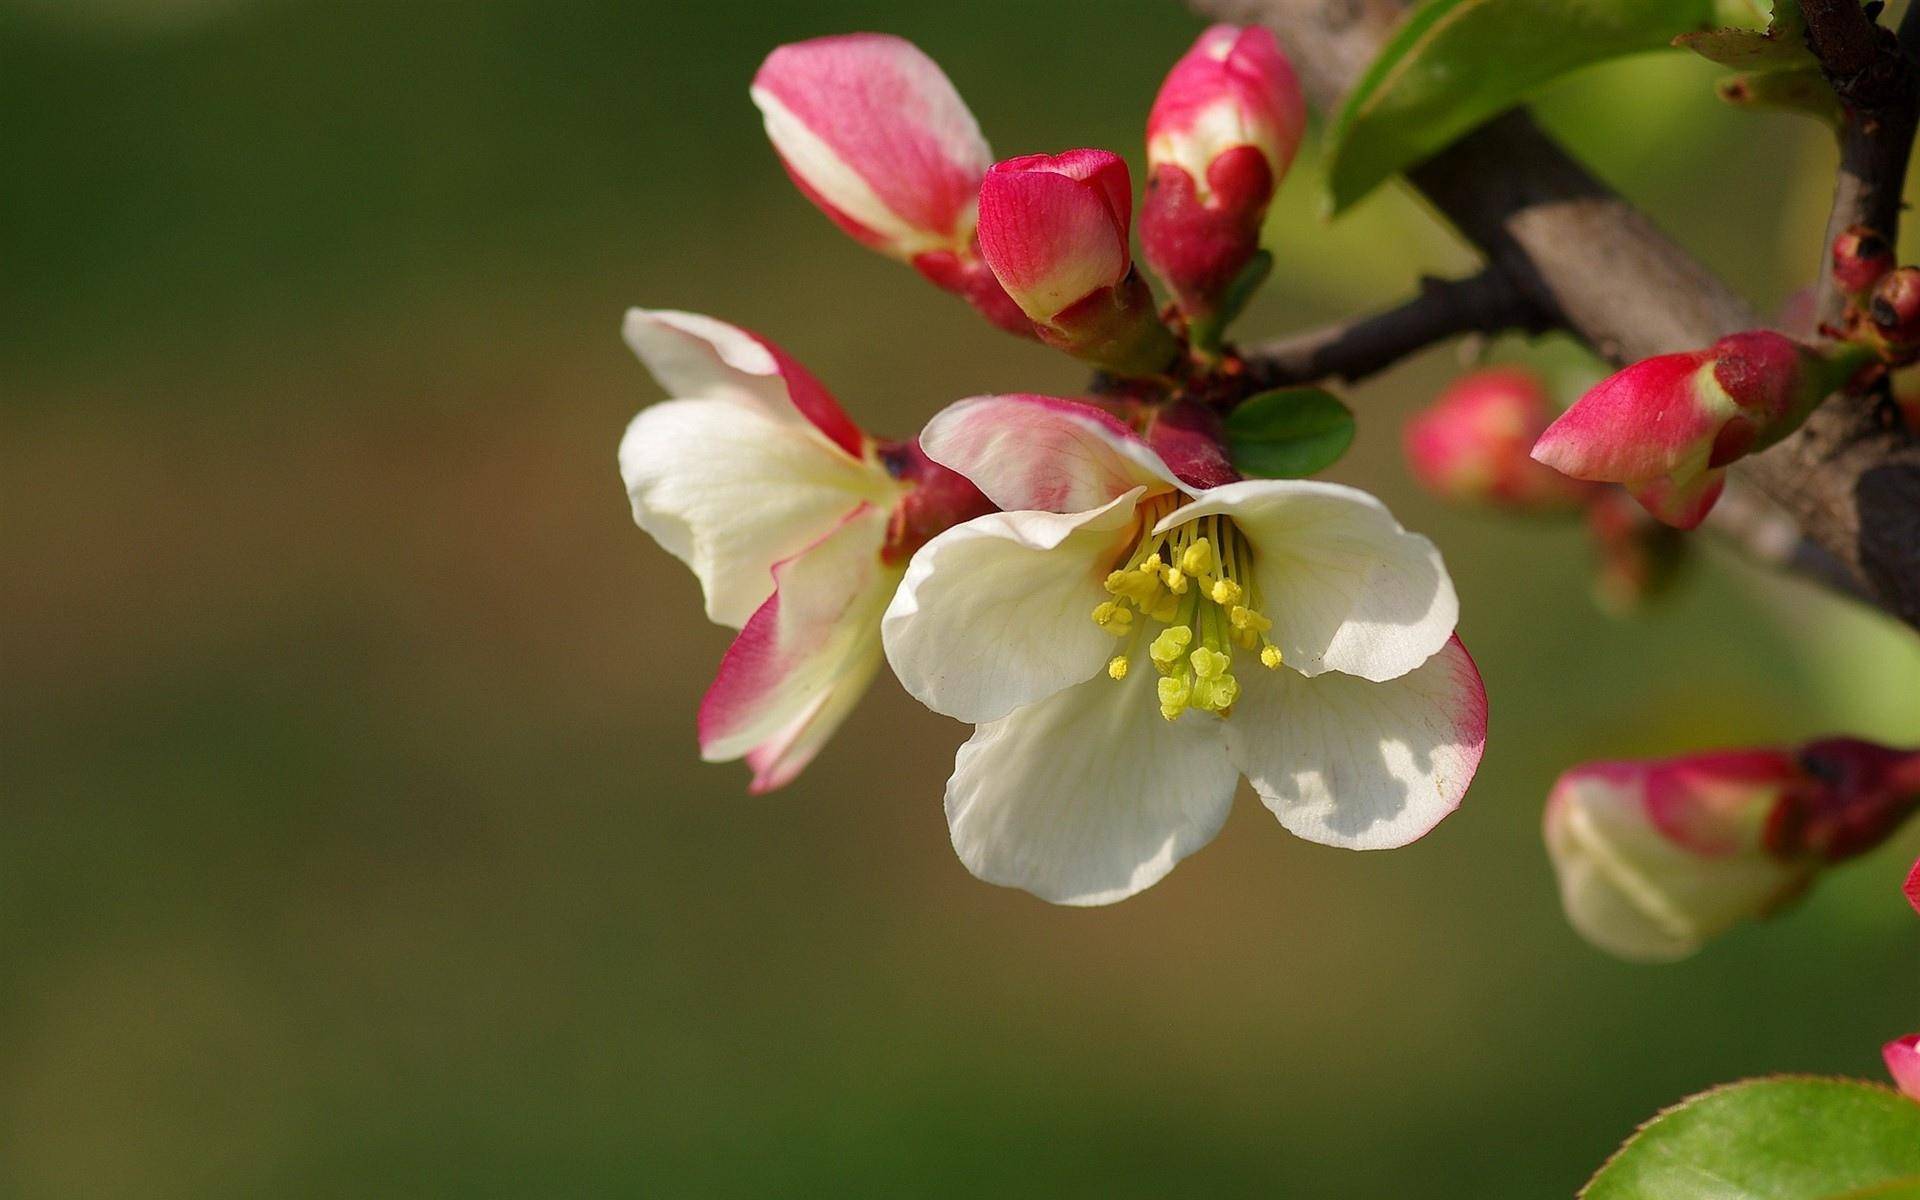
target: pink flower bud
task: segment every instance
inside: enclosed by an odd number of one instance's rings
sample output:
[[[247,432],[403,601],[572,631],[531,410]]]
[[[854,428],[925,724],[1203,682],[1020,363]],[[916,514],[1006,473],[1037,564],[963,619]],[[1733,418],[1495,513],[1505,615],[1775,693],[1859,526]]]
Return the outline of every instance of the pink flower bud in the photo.
[[[1273,34],[1265,29],[1217,25],[1207,30],[1167,75],[1148,118],[1148,192],[1142,208],[1142,243],[1148,262],[1174,292],[1183,311],[1193,317],[1211,312],[1225,290],[1257,250],[1260,226],[1270,200],[1298,148],[1305,122],[1305,105],[1295,74]]]
[[[1888,275],[1874,288],[1868,311],[1874,326],[1886,341],[1898,347],[1910,347],[1920,342],[1920,267],[1900,267]]]
[[[1151,374],[1166,367],[1179,349],[1155,315],[1150,292],[1132,269],[1128,243],[1131,213],[1131,184],[1124,160],[1106,151],[1081,148],[1057,156],[1029,155],[993,165],[980,189],[980,250],[1000,283],[1051,345],[1126,375]]]
[[[1551,419],[1552,410],[1543,387],[1533,374],[1520,368],[1504,367],[1475,371],[1459,378],[1430,406],[1409,419],[1403,429],[1403,450],[1412,473],[1430,492],[1450,501],[1482,503],[1523,511],[1553,511],[1573,508],[1598,490],[1594,485],[1574,480],[1530,459],[1529,450]]]
[[[1881,234],[1862,224],[1845,229],[1836,239],[1831,250],[1833,276],[1840,290],[1851,296],[1859,296],[1871,290],[1878,281],[1896,266],[1892,248]]]
[[[1676,528],[1691,529],[1704,519],[1724,486],[1724,468],[1745,455],[1766,448],[1790,433],[1841,379],[1832,363],[1777,332],[1755,331],[1725,337],[1706,350],[1664,355],[1638,362],[1598,384],[1551,424],[1533,447],[1532,457],[1573,478],[1622,483],[1651,514]]]
[[[1883,1047],[1883,1056],[1888,1072],[1901,1092],[1913,1099],[1920,1101],[1920,1034],[1914,1034],[1888,1042]]]
[[[912,264],[931,282],[967,300],[998,326],[1028,336],[1032,330],[978,256],[975,240],[979,184],[993,158],[973,116],[939,66],[910,42],[884,34],[849,34],[784,45],[771,52],[757,73],[749,94],[762,113],[768,135],[788,173],[803,194],[852,237],[890,256]]]
[[[1909,902],[1916,912],[1920,914],[1920,859],[1917,859],[1908,878],[1904,887],[1904,893]]]
[[[995,507],[968,478],[928,458],[917,438],[880,444],[877,455],[891,476],[908,487],[891,514],[886,541],[882,548],[882,560],[889,564],[903,564],[928,540],[952,526],[995,511]]]
[[[1796,897],[1814,880],[1823,865],[1862,852],[1882,840],[1920,804],[1920,751],[1899,752],[1850,739],[1831,739],[1791,751],[1769,749],[1708,753],[1663,760],[1593,763],[1569,770],[1554,784],[1545,814],[1545,838],[1569,921],[1585,938],[1621,957],[1654,960],[1682,958],[1741,920],[1766,915]]]

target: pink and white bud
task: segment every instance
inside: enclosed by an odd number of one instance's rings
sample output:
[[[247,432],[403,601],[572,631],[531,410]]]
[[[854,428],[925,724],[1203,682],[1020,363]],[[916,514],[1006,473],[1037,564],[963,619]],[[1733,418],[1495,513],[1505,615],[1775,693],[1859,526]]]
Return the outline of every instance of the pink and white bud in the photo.
[[[1538,377],[1522,368],[1500,367],[1471,372],[1454,381],[1433,404],[1410,418],[1403,428],[1403,450],[1411,472],[1432,493],[1449,501],[1484,504],[1526,512],[1559,511],[1574,509],[1598,491],[1597,485],[1571,479],[1531,459],[1530,449],[1552,419],[1553,410]]]
[[[1920,1033],[1889,1041],[1883,1047],[1883,1057],[1888,1071],[1898,1089],[1908,1097],[1920,1102]]]
[[[1722,491],[1726,466],[1785,437],[1849,373],[1843,361],[1826,359],[1777,332],[1755,331],[1727,336],[1705,350],[1658,356],[1632,365],[1594,387],[1549,426],[1534,446],[1531,457],[1573,478],[1620,483],[1653,515],[1676,528],[1691,529],[1702,521]]]
[[[1293,69],[1271,31],[1222,24],[1208,29],[1167,75],[1148,118],[1148,186],[1142,209],[1142,244],[1148,263],[1173,291],[1182,311],[1192,318],[1209,314],[1258,249],[1259,231],[1268,206],[1299,145],[1305,124],[1305,103]]]
[[[1851,739],[1829,739],[1792,751],[1769,749],[1708,753],[1664,760],[1601,762],[1570,769],[1554,784],[1545,813],[1545,838],[1569,921],[1587,940],[1623,958],[1656,961],[1683,958],[1741,920],[1766,916],[1798,896],[1826,865],[1862,852],[1885,839],[1920,803],[1920,750],[1901,752]]]
[[[1831,268],[1835,282],[1841,291],[1852,297],[1860,297],[1871,291],[1881,278],[1894,269],[1896,262],[1892,247],[1880,233],[1864,225],[1856,225],[1844,230],[1836,239],[1831,250]]]
[[[1154,374],[1168,366],[1179,348],[1157,318],[1150,293],[1133,268],[1128,244],[1132,203],[1130,178],[1124,160],[1104,150],[1080,149],[1057,155],[1029,155],[994,164],[980,187],[979,247],[992,272],[1049,344],[1124,375]]]
[[[826,37],[780,46],[766,58],[749,89],[776,152],[799,190],[841,228],[860,242],[913,266],[933,283],[966,299],[994,323],[1018,334],[1032,331],[978,257],[975,241],[978,190],[993,157],[973,115],[938,65],[910,42],[888,35],[862,33]]]

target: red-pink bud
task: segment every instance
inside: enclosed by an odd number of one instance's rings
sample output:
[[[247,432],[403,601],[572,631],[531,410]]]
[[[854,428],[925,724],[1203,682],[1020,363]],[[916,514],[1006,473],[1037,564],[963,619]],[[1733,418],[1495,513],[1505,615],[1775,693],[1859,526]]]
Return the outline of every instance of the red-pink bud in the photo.
[[[1917,859],[1904,886],[1904,893],[1909,902],[1916,912],[1920,914],[1920,859]]]
[[[1883,1047],[1883,1057],[1888,1071],[1898,1089],[1910,1098],[1920,1101],[1920,1033],[1889,1041]]]
[[[1142,243],[1148,262],[1174,292],[1182,310],[1192,317],[1209,313],[1257,249],[1260,226],[1270,200],[1298,148],[1305,122],[1305,105],[1295,74],[1273,34],[1266,29],[1216,25],[1203,34],[1165,79],[1148,119],[1148,192],[1142,208]]]
[[[1489,504],[1522,511],[1550,511],[1574,508],[1596,490],[1595,485],[1571,479],[1529,458],[1530,449],[1551,419],[1552,409],[1539,379],[1523,368],[1503,367],[1470,372],[1453,382],[1432,405],[1411,417],[1403,428],[1403,450],[1412,473],[1427,489],[1446,500]]]
[[[1059,155],[1029,155],[993,165],[980,188],[979,249],[1000,283],[1050,344],[1126,375],[1151,374],[1167,367],[1179,349],[1155,314],[1150,294],[1132,269],[1128,243],[1131,213],[1131,184],[1124,160],[1106,151],[1082,148]]]
[[[992,156],[971,112],[938,65],[911,43],[889,35],[851,33],[784,45],[771,52],[755,76],[750,95],[763,114],[767,134],[796,187],[841,228],[862,243],[916,267],[927,280],[966,299],[999,327],[1031,337],[1033,331],[980,260],[974,240],[979,186]]]
[[[1897,346],[1904,347],[1920,343],[1920,267],[1906,266],[1894,271],[1881,280],[1874,289],[1868,309],[1873,324],[1885,340]]]
[[[909,488],[893,509],[881,558],[886,563],[903,563],[932,537],[955,525],[995,511],[995,506],[964,476],[929,459],[916,438],[879,444],[878,457],[891,476]]]
[[[1658,356],[1631,365],[1594,387],[1547,428],[1533,448],[1532,457],[1573,478],[1622,483],[1655,517],[1678,528],[1691,529],[1703,520],[1724,487],[1724,467],[1787,436],[1839,380],[1833,364],[1779,333],[1757,330],[1725,337],[1706,350]]]
[[[1681,958],[1742,919],[1766,915],[1803,891],[1826,864],[1863,851],[1887,837],[1920,803],[1920,751],[1896,751],[1850,739],[1829,739],[1791,751],[1772,749],[1707,753],[1664,760],[1593,763],[1569,770],[1558,779],[1548,801],[1544,831],[1569,920],[1587,939],[1623,957],[1653,959]]]
[[[1845,230],[1836,238],[1831,251],[1833,276],[1841,291],[1851,296],[1859,296],[1871,290],[1878,281],[1895,267],[1895,253],[1883,235],[1865,225],[1855,225]]]
[[[1182,400],[1156,409],[1144,433],[1145,440],[1180,479],[1195,488],[1213,488],[1237,481],[1242,477],[1232,464],[1221,419],[1212,409],[1191,400]]]

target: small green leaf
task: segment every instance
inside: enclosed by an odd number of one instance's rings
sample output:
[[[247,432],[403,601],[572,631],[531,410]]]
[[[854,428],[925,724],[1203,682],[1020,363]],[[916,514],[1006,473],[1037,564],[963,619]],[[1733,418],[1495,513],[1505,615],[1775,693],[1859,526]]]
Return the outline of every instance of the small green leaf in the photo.
[[[1675,37],[1674,43],[1719,64],[1744,70],[1808,66],[1817,62],[1805,42],[1805,27],[1798,0],[1776,0],[1768,28],[1764,32],[1737,28],[1725,28],[1685,33]]]
[[[1854,1080],[1805,1077],[1776,1077],[1735,1083],[1694,1096],[1651,1120],[1599,1171],[1580,1194],[1582,1200],[1913,1200],[1920,1195],[1920,1104],[1887,1088]]]
[[[1725,77],[1716,83],[1716,93],[1725,101],[1740,108],[1794,111],[1819,120],[1838,130],[1844,119],[1840,102],[1818,66],[1746,72]]]
[[[1329,182],[1335,212],[1348,207],[1394,173],[1428,157],[1546,83],[1569,71],[1619,56],[1668,46],[1677,35],[1713,25],[1714,0],[1424,0],[1401,24],[1343,105],[1332,130]]]
[[[1228,444],[1235,468],[1251,477],[1292,478],[1308,476],[1336,462],[1351,444],[1356,430],[1353,415],[1344,403],[1323,389],[1307,387],[1272,391],[1253,396],[1232,411],[1224,420]]]
[[[1189,333],[1191,344],[1206,355],[1217,351],[1227,326],[1237,317],[1271,272],[1273,257],[1269,251],[1262,249],[1255,253],[1224,291],[1214,312],[1190,324]]]

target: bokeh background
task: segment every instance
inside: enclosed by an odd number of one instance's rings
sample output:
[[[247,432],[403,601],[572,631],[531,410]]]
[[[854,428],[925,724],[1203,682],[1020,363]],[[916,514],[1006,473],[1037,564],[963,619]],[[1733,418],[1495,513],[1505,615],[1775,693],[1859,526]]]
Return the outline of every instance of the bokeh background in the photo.
[[[1398,424],[1464,361],[1446,347],[1352,392],[1363,431],[1333,477],[1374,489],[1448,555],[1493,704],[1490,752],[1464,809],[1412,849],[1364,856],[1294,841],[1246,794],[1219,840],[1144,895],[1107,910],[1068,911],[971,880],[948,848],[940,789],[963,728],[921,711],[884,679],[836,744],[788,791],[750,800],[741,767],[697,762],[692,714],[728,637],[702,621],[692,578],[632,527],[613,458],[625,420],[659,395],[616,333],[629,303],[712,312],[782,340],[873,430],[907,432],[949,399],[991,390],[1076,390],[1074,365],[993,332],[961,306],[836,233],[783,179],[744,91],[759,58],[779,41],[868,27],[909,35],[945,64],[1002,155],[1096,143],[1141,159],[1141,121],[1162,73],[1201,26],[1170,0],[978,0],[964,6],[849,0],[408,0],[0,0],[0,353],[4,688],[0,695],[0,1194],[10,1197],[1018,1195],[1567,1196],[1637,1122],[1691,1089],[1782,1069],[1878,1076],[1877,1044],[1920,1023],[1920,927],[1894,894],[1920,832],[1830,877],[1802,907],[1667,968],[1611,962],[1563,926],[1536,826],[1548,782],[1576,759],[1846,733],[1920,738],[1920,650],[1878,620],[1705,550],[1677,595],[1634,622],[1596,612],[1580,530],[1445,510],[1413,491],[1398,465]],[[1689,246],[1771,307],[1814,272],[1834,151],[1816,126],[1718,107],[1710,67],[1673,52],[1585,72],[1543,98],[1545,119]],[[1270,223],[1278,278],[1242,328],[1271,334],[1381,303],[1473,260],[1411,196],[1390,188],[1335,225],[1321,221],[1310,150]],[[1567,390],[1595,377],[1579,353],[1552,341],[1484,350],[1543,362]]]

